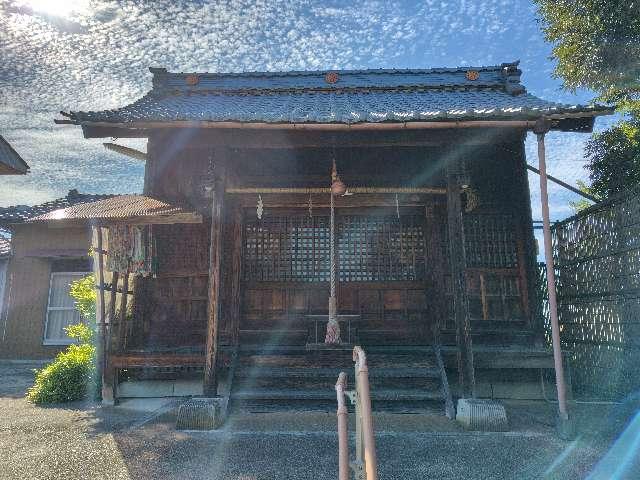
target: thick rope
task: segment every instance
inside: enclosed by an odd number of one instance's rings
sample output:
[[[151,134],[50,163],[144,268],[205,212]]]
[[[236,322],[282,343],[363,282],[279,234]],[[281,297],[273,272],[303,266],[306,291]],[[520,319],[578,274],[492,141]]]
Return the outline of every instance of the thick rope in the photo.
[[[325,344],[333,344],[340,343],[340,328],[337,319],[336,290],[336,272],[335,249],[335,223],[334,200],[334,195],[331,193],[330,210],[330,287],[329,310],[329,318],[327,326],[327,330],[325,340]]]

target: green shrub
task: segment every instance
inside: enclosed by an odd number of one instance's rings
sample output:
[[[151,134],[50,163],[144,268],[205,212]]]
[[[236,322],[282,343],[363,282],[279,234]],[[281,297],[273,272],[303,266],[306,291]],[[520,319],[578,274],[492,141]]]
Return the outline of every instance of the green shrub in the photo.
[[[57,403],[78,400],[85,398],[87,394],[87,388],[90,384],[95,372],[94,360],[95,352],[94,345],[86,344],[71,345],[64,351],[58,354],[54,362],[39,370],[35,370],[35,384],[27,391],[27,399],[36,404],[51,403]]]
[[[92,342],[94,331],[85,322],[66,327],[67,335],[77,342],[69,346],[66,350],[58,354],[52,363],[39,370],[34,370],[35,376],[35,383],[27,392],[28,400],[37,404],[66,402],[83,399],[87,395],[89,386],[94,384],[96,368],[95,363],[96,350]],[[92,287],[95,283],[92,275],[71,284],[70,294],[76,301],[76,307],[90,325],[95,325],[95,292]]]

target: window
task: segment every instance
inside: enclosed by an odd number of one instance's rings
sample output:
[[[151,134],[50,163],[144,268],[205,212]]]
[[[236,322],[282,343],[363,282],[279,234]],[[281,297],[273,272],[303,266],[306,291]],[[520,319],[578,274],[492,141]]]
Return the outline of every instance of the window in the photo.
[[[88,272],[52,272],[51,275],[44,340],[43,344],[50,345],[65,345],[73,342],[67,335],[64,329],[67,326],[81,322],[82,318],[79,312],[75,309],[74,300],[69,293],[70,283],[86,276]]]

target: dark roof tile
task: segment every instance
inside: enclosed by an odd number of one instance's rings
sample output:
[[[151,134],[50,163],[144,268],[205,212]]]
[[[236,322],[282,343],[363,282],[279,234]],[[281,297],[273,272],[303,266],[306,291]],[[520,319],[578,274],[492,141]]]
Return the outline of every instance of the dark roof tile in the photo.
[[[433,121],[535,119],[545,114],[583,114],[587,117],[599,112],[608,113],[610,107],[570,105],[546,101],[528,94],[520,82],[520,73],[517,62],[488,67],[465,67],[450,69],[337,71],[338,81],[330,84],[325,79],[326,71],[228,73],[170,73],[163,69],[154,69],[153,90],[137,101],[119,109],[94,112],[72,112],[71,119],[79,124],[95,122],[118,123],[187,121],[281,123],[336,123]],[[477,80],[469,80],[466,73],[475,69],[479,74]],[[198,82],[189,82],[195,77]]]

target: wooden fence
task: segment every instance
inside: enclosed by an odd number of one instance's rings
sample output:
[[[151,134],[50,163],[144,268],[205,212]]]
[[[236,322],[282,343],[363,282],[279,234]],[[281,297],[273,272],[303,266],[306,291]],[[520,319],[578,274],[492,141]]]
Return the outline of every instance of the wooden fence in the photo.
[[[578,398],[622,399],[640,390],[640,376],[637,371],[640,366],[640,188],[627,194],[607,200],[553,226],[554,262],[556,266],[559,317],[563,348],[571,352],[570,359],[574,393]]]

